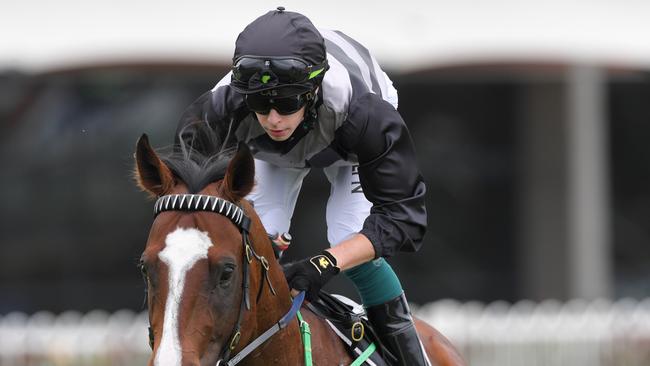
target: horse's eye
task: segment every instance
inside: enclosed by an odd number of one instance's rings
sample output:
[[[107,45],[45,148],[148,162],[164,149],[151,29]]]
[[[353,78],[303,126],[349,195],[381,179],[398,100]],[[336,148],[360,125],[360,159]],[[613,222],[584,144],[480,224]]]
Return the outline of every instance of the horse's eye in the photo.
[[[233,264],[226,264],[223,268],[223,269],[221,273],[219,281],[219,285],[223,287],[227,286],[232,278],[235,268]]]

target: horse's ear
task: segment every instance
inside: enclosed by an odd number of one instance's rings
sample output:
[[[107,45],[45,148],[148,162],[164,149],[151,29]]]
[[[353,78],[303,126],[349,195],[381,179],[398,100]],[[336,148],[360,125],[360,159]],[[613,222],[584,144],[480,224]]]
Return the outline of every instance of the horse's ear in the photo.
[[[156,197],[160,196],[167,192],[173,187],[174,181],[172,172],[158,156],[150,145],[147,134],[143,134],[138,140],[136,147],[135,160],[135,176],[138,186],[143,190]]]
[[[246,143],[240,142],[236,153],[229,163],[222,185],[222,194],[234,201],[237,201],[249,194],[253,188],[254,184],[255,166],[253,157]]]

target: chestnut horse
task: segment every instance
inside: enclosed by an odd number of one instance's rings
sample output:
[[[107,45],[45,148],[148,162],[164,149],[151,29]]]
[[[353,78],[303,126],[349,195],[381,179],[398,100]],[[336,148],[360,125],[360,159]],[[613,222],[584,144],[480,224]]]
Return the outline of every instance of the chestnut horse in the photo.
[[[299,322],[296,318],[295,311],[299,301],[292,302],[288,286],[263,226],[250,203],[244,198],[254,186],[254,160],[246,145],[240,144],[236,152],[222,153],[200,161],[186,151],[177,151],[163,158],[152,149],[144,134],[138,141],[136,149],[136,178],[140,187],[157,199],[154,209],[155,216],[140,264],[146,283],[152,353],[148,365],[279,365],[301,365],[306,362]],[[342,342],[327,323],[306,308],[301,308],[302,319],[311,327],[311,357],[316,365],[348,365],[353,361]],[[430,359],[440,365],[461,365],[461,357],[445,337],[422,321],[416,321],[417,328]]]

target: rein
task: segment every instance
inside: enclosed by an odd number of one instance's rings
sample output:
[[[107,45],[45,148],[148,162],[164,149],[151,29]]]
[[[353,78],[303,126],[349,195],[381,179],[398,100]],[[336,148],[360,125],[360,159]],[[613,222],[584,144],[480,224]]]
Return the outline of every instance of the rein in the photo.
[[[274,296],[276,293],[270,281],[268,270],[269,266],[268,260],[263,256],[258,255],[249,241],[249,233],[251,221],[240,207],[220,197],[194,194],[174,194],[162,196],[157,200],[154,206],[154,218],[163,211],[204,211],[213,212],[226,217],[237,226],[242,235],[242,244],[245,257],[242,261],[243,267],[243,279],[242,283],[243,293],[238,317],[226,347],[222,351],[221,356],[217,362],[216,366],[223,365],[234,366],[281,329],[285,328],[291,319],[295,317],[306,295],[302,291],[293,301],[291,308],[279,321],[245,347],[236,355],[231,358],[230,354],[236,347],[241,337],[241,325],[245,311],[250,309],[249,283],[250,285],[249,266],[254,258],[261,263],[262,274]],[[259,302],[264,287],[262,282],[257,295],[256,302]],[[150,329],[150,342],[153,348],[153,336]]]

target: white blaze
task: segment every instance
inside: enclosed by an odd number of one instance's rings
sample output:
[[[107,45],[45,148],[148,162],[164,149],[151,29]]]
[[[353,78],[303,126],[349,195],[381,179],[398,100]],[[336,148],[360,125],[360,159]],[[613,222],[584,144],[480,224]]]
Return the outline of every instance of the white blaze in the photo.
[[[213,245],[206,232],[202,232],[196,229],[177,228],[174,232],[169,233],[165,241],[165,247],[158,255],[161,261],[168,265],[168,294],[165,307],[162,338],[154,363],[156,366],[171,365],[180,365],[182,356],[179,334],[179,307],[181,303],[186,274],[198,260],[207,258],[208,248]]]

